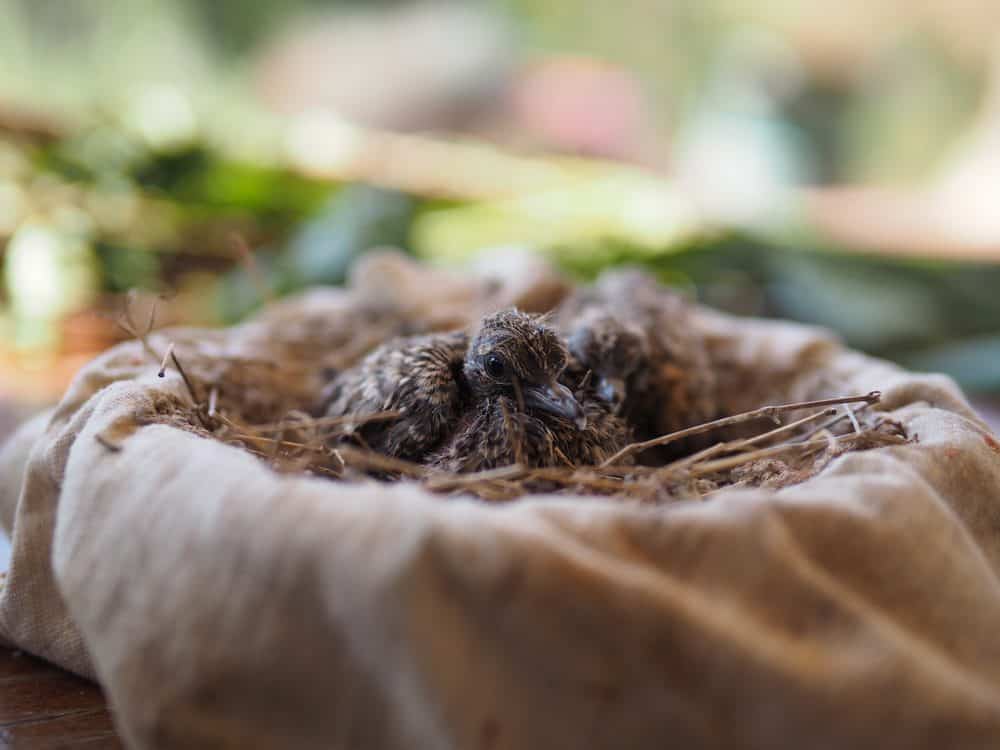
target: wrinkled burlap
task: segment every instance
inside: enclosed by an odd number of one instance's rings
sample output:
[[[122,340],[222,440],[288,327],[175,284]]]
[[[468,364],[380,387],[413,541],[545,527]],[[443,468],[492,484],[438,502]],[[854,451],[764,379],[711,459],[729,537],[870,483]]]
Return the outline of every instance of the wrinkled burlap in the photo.
[[[948,379],[913,375],[846,350],[816,331],[790,325],[739,320],[705,312],[700,319],[735,409],[832,393],[884,391],[884,406],[920,439],[913,444],[844,455],[811,481],[780,491],[729,489],[705,501],[644,508],[612,499],[537,498],[500,506],[430,495],[412,485],[351,484],[276,475],[246,452],[169,426],[135,424],[134,415],[163,391],[187,398],[177,375],[158,380],[138,346],[128,343],[100,357],[81,373],[58,408],[23,427],[6,447],[0,465],[0,514],[13,535],[13,563],[0,602],[0,632],[9,642],[104,684],[127,742],[137,748],[660,748],[664,747],[831,748],[1000,748],[1000,446]],[[322,326],[359,292],[317,292],[231,331],[197,334],[199,342],[269,356],[268,342],[289,337],[289,320]],[[117,453],[96,440],[98,433],[122,445]]]

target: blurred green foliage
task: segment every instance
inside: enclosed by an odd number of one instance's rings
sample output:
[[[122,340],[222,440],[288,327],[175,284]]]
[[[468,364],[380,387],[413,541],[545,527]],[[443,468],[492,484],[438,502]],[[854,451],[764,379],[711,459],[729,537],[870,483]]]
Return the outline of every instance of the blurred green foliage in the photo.
[[[245,55],[268,38],[269,33],[287,23],[288,19],[307,12],[334,7],[356,7],[367,8],[402,4],[403,0],[284,0],[280,2],[247,2],[243,0],[180,0],[190,14],[202,21],[199,25],[210,36],[215,47],[228,54]]]
[[[265,249],[257,253],[257,265],[263,272],[269,291],[277,295],[287,294],[315,284],[335,284],[343,282],[353,262],[365,251],[381,247],[408,247],[408,233],[417,200],[397,192],[357,184],[344,187],[329,199],[324,207],[299,225],[287,240],[276,249]],[[237,268],[223,277],[217,297],[219,314],[224,322],[237,322],[265,302],[251,269]]]
[[[169,288],[179,269],[209,269],[216,280],[207,292],[213,297],[218,322],[237,322],[263,303],[265,293],[283,295],[316,283],[340,283],[358,254],[378,246],[419,247],[425,256],[457,262],[473,248],[506,245],[536,247],[580,279],[592,278],[608,265],[638,264],[710,304],[736,313],[781,317],[830,327],[854,347],[897,359],[910,366],[948,372],[972,389],[1000,389],[996,334],[1000,326],[1000,266],[894,260],[830,249],[820,238],[768,236],[759,233],[704,231],[683,207],[657,215],[658,234],[636,218],[635,203],[651,186],[642,180],[618,178],[575,186],[565,195],[526,196],[497,205],[487,202],[430,199],[362,185],[338,186],[301,177],[281,168],[232,162],[203,143],[158,153],[113,132],[72,137],[46,146],[25,147],[36,173],[88,190],[129,190],[152,206],[170,205],[170,229],[153,244],[105,234],[93,227],[79,239],[93,247],[101,290],[116,293],[136,287]],[[225,228],[236,216],[254,241],[255,272],[232,250],[219,256],[202,244],[216,222]],[[49,313],[25,317],[22,312],[19,339],[37,343],[52,335],[39,326]],[[19,281],[7,278],[8,301],[16,301]],[[451,250],[434,242],[460,236],[462,244]],[[525,223],[518,218],[525,209],[535,218]]]
[[[274,158],[274,121],[253,98],[254,55],[304,13],[340,8],[369,9],[395,2],[292,0],[283,3],[187,0],[0,0],[0,103],[24,102],[65,124],[66,136],[42,144],[12,139],[0,155],[0,200],[16,194],[18,218],[0,245],[29,225],[50,229],[46,263],[69,257],[44,310],[34,308],[40,265],[13,263],[7,246],[0,320],[18,341],[50,343],[63,303],[96,304],[97,295],[140,287],[161,290],[196,282],[219,323],[239,320],[261,304],[266,293],[285,294],[315,283],[339,283],[358,254],[378,245],[401,246],[440,262],[460,262],[476,249],[515,245],[539,249],[579,278],[591,278],[609,264],[637,263],[715,306],[745,314],[778,316],[831,327],[854,346],[894,358],[911,367],[947,371],[971,388],[1000,390],[1000,270],[996,266],[906,261],[837,251],[818,237],[707,230],[671,184],[626,170],[581,180],[564,190],[522,194],[502,200],[443,200],[360,185],[340,185],[304,177]],[[766,158],[822,180],[916,178],[931,172],[975,113],[984,89],[985,69],[928,29],[907,26],[857,41],[871,46],[863,75],[848,71],[863,54],[849,55],[819,71],[799,60],[807,45],[793,37],[795,5],[734,0],[604,2],[600,0],[504,0],[491,5],[519,22],[521,52],[531,55],[573,52],[620,64],[641,81],[651,131],[682,137],[697,125],[729,117],[729,131],[773,145]],[[829,9],[819,3],[814,23],[822,32]],[[254,272],[233,237],[252,247]]]

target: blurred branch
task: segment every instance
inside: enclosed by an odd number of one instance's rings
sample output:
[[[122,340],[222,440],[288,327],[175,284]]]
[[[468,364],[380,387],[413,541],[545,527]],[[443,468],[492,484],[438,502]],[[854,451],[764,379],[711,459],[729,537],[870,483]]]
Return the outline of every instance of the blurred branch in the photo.
[[[625,170],[619,163],[582,159],[520,156],[484,142],[399,134],[353,126],[331,116],[303,118],[293,124],[288,135],[287,153],[292,167],[309,177],[347,182],[359,181],[420,196],[469,200],[504,198],[566,186],[585,178]]]
[[[914,189],[863,187],[842,187],[805,190],[801,193],[806,221],[824,236],[828,244],[843,251],[911,258],[981,262],[1000,262],[1000,235],[993,239],[969,238],[954,217],[942,215],[939,203],[932,193]]]
[[[65,137],[72,129],[65,123],[58,122],[53,118],[5,103],[0,102],[0,134],[11,135],[34,143],[50,143]]]

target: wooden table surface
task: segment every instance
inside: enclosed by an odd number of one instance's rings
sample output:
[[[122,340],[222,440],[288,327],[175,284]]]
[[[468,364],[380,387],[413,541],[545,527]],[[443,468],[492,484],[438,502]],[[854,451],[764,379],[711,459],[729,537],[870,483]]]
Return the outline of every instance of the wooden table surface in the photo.
[[[60,748],[83,748],[87,750],[119,749],[124,747],[116,734],[105,698],[97,686],[20,652],[0,648],[0,750],[54,750]]]

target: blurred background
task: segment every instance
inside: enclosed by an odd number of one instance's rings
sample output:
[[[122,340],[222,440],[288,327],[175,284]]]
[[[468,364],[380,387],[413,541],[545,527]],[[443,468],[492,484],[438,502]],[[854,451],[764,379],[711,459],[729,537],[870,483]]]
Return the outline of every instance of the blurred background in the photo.
[[[541,251],[581,279],[615,263],[639,263],[706,303],[741,314],[784,317],[829,326],[854,346],[915,368],[951,373],[990,411],[1000,385],[1000,6],[995,0],[842,0],[837,3],[771,0],[515,0],[468,2],[165,0],[0,0],[0,436],[19,417],[58,398],[75,371],[93,355],[126,335],[116,323],[126,292],[158,298],[156,324],[225,325],[251,314],[266,299],[316,284],[339,283],[354,258],[372,247],[395,246],[439,264],[462,264],[482,254]]]

